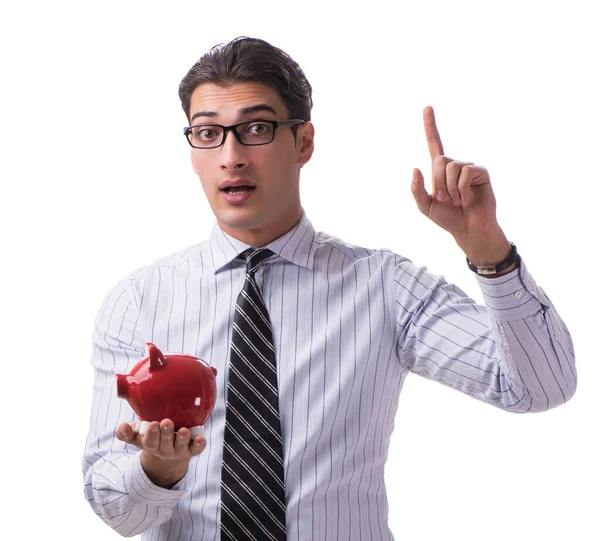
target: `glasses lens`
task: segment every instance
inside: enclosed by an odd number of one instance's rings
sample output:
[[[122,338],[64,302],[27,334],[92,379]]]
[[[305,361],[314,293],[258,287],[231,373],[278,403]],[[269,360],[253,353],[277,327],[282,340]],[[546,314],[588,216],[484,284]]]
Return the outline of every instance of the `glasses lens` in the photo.
[[[269,143],[273,140],[274,134],[274,127],[270,122],[254,121],[240,124],[236,129],[236,130],[240,137],[243,144],[248,145],[260,145]]]
[[[188,137],[193,146],[199,148],[207,148],[216,147],[221,144],[223,136],[223,130],[220,126],[201,125],[191,127]]]

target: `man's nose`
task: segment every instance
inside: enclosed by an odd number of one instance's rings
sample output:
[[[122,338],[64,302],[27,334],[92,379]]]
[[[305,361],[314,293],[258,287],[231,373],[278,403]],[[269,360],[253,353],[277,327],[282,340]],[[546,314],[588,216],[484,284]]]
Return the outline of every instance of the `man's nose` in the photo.
[[[226,133],[225,140],[220,149],[221,155],[221,168],[225,170],[239,170],[245,168],[249,163],[247,156],[247,147],[241,144],[237,139],[232,130],[231,130]]]

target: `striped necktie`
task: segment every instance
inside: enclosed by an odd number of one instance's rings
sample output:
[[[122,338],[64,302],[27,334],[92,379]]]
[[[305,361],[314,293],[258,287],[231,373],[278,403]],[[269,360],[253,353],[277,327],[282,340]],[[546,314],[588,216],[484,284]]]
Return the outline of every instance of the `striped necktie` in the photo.
[[[247,268],[244,286],[238,297],[234,317],[230,357],[221,486],[221,540],[259,540],[286,541],[286,516],[282,445],[278,398],[277,372],[270,319],[255,278],[256,270],[274,253],[269,250],[250,248],[240,255],[246,260]]]

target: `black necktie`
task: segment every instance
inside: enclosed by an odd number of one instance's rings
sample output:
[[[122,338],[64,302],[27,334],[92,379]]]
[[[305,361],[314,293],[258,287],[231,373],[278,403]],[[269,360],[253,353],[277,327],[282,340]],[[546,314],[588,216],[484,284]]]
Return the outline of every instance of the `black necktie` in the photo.
[[[271,326],[268,313],[255,280],[255,273],[262,263],[274,254],[270,250],[250,248],[240,255],[246,259],[247,269],[244,286],[238,297],[234,316],[228,381],[226,419],[223,454],[221,489],[221,540],[261,540],[286,541],[286,513],[281,430],[279,412],[277,374]]]

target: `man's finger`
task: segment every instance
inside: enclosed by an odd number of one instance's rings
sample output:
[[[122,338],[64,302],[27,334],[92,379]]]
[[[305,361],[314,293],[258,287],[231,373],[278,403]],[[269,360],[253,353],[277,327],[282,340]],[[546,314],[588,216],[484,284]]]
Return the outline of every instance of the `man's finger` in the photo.
[[[462,168],[458,182],[458,188],[461,195],[461,200],[463,204],[467,204],[468,202],[470,190],[471,186],[478,186],[482,184],[489,184],[489,174],[486,168],[472,164],[468,164]]]
[[[190,451],[193,457],[199,454],[206,448],[207,442],[205,438],[200,436],[196,436],[190,443]]]
[[[131,443],[135,436],[132,427],[126,423],[122,423],[117,429],[116,433],[116,437],[121,441],[127,443]]]
[[[439,156],[444,155],[444,152],[440,136],[437,128],[433,108],[428,106],[424,109],[423,116],[426,136],[430,155],[432,162]]]
[[[185,428],[181,428],[180,430],[176,432],[175,437],[174,446],[176,453],[181,453],[188,450],[190,442],[190,434],[189,430]]]
[[[428,216],[432,201],[431,196],[427,192],[425,188],[423,175],[419,169],[413,169],[413,179],[411,185],[411,190],[418,208],[424,215]]]
[[[464,195],[463,189],[468,191],[469,186],[467,182],[465,186],[465,178],[460,185],[459,182],[459,178],[463,179],[465,168],[470,165],[474,165],[470,162],[461,162],[457,160],[452,160],[446,164],[446,185],[450,198],[455,206],[459,206],[461,201],[461,195]]]
[[[168,454],[173,451],[174,439],[174,423],[169,419],[165,419],[160,422],[160,439],[159,448],[163,453]]]
[[[141,446],[146,450],[151,451],[155,451],[158,449],[160,441],[160,424],[156,421],[152,421],[149,425],[146,433],[142,437],[140,441]]]
[[[448,164],[452,162],[452,159],[442,155],[436,158],[432,163],[432,196],[442,202],[447,200],[448,195],[447,176],[446,172]]]
[[[138,434],[134,423],[123,423],[116,429],[116,437],[121,441],[128,444],[134,445],[139,447],[140,443],[140,439]]]

